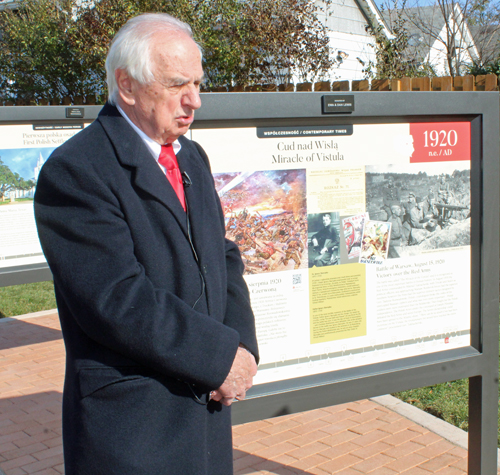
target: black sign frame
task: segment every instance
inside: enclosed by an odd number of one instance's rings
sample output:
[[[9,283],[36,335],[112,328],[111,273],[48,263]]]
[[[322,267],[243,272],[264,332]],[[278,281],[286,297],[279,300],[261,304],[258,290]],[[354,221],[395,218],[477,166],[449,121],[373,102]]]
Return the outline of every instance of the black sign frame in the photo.
[[[469,378],[469,475],[497,473],[498,352],[499,266],[499,128],[499,94],[486,92],[362,92],[351,94],[356,109],[345,113],[325,114],[322,104],[324,93],[223,93],[202,95],[203,106],[198,113],[193,128],[291,126],[303,124],[338,124],[384,123],[435,120],[468,120],[471,124],[472,215],[476,217],[472,235],[471,298],[471,343],[469,347],[439,352],[257,386],[250,390],[246,400],[233,405],[233,420],[235,424],[298,412],[462,378]],[[78,107],[78,119],[63,106],[37,107],[0,107],[0,124],[79,124],[92,121],[98,114],[100,106]],[[14,285],[51,279],[51,275],[45,264],[0,268],[0,286]]]

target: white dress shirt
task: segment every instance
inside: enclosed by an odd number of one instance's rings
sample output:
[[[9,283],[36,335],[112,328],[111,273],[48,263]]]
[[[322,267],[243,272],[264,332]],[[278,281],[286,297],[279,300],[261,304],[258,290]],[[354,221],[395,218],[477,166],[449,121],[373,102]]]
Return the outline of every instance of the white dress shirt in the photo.
[[[166,170],[158,161],[161,151],[161,145],[153,140],[134,124],[122,109],[119,105],[115,105],[120,113],[127,121],[131,126],[138,134],[146,145],[150,151],[152,155],[157,162],[159,166],[165,174]],[[177,139],[172,144],[173,150],[176,155],[181,150],[181,145]]]

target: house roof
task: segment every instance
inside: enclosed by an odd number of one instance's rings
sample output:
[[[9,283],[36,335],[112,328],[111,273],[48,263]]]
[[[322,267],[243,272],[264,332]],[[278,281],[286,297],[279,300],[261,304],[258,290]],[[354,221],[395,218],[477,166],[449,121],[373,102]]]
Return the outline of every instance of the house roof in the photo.
[[[492,24],[484,26],[473,25],[470,29],[474,39],[482,64],[486,64],[496,60],[500,57],[500,24]]]
[[[473,36],[466,22],[463,18],[462,12],[458,4],[454,4],[454,9],[452,5],[445,5],[442,10],[438,5],[425,6],[413,8],[386,10],[382,12],[384,19],[392,30],[397,23],[398,19],[402,19],[409,38],[409,49],[408,54],[413,56],[416,60],[422,62],[428,59],[431,49],[436,47],[437,39],[445,28],[445,24],[450,18],[455,21],[450,22],[451,27],[449,31],[457,36],[456,43],[461,44],[465,44],[471,57],[478,57]]]
[[[20,6],[19,5],[18,1],[14,0],[0,0],[0,12],[7,9],[9,10],[13,10]]]
[[[19,6],[16,0],[0,0],[0,11],[2,11],[6,9],[13,9]]]
[[[389,25],[384,17],[382,13],[377,6],[374,0],[355,0],[355,2],[358,6],[372,28],[375,29],[379,26],[381,26],[384,33],[387,37],[392,37],[391,29]]]

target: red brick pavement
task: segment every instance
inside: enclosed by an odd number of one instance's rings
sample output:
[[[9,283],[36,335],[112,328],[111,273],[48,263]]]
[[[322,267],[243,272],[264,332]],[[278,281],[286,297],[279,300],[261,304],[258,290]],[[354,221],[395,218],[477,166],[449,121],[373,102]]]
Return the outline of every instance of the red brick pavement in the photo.
[[[280,475],[324,475],[328,474],[351,475],[392,475],[397,474],[420,475],[458,475],[466,473],[467,451],[454,445],[419,425],[372,401],[364,400],[242,425],[233,427],[235,475],[267,474]],[[56,312],[0,321],[0,467],[6,475],[59,475],[64,473],[61,436],[61,404],[64,363],[64,346]]]

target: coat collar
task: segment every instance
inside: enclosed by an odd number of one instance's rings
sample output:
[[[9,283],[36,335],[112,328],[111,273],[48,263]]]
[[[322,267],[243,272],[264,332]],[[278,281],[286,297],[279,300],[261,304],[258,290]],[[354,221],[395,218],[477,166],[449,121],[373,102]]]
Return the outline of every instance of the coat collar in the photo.
[[[132,178],[134,185],[140,188],[155,198],[168,208],[178,221],[181,227],[187,231],[186,215],[173,189],[143,141],[127,122],[115,107],[107,102],[99,114],[98,119],[113,145],[119,161],[123,167],[132,169]]]
[[[209,170],[203,162],[199,152],[194,144],[188,139],[180,136],[179,140],[182,146],[181,150],[177,155],[178,164],[182,174],[186,179],[188,176],[191,183],[190,187],[185,187],[185,194],[188,207],[189,218],[192,225],[193,234],[197,231],[196,223],[205,221],[204,214],[208,206],[212,206],[206,200],[215,192],[213,188],[209,189],[207,186],[207,174],[211,177]]]

